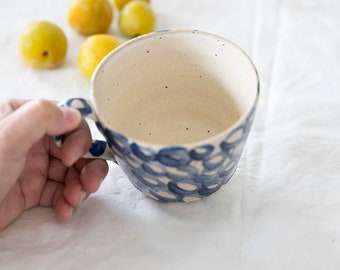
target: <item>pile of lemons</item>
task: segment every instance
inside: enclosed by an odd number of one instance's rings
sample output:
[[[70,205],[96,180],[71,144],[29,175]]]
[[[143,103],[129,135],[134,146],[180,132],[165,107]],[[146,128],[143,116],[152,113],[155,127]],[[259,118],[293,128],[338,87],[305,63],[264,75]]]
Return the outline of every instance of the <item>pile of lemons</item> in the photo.
[[[78,56],[78,67],[86,77],[90,78],[99,62],[111,51],[120,45],[121,41],[115,36],[107,33],[115,17],[118,12],[118,27],[121,33],[128,38],[132,38],[141,35],[154,31],[156,22],[156,17],[154,12],[151,7],[150,0],[72,0],[68,10],[68,23],[77,33],[87,37],[79,49]],[[51,69],[60,67],[67,53],[67,39],[62,29],[53,23],[45,21],[38,21],[32,23],[25,28],[21,35],[19,43],[19,49],[21,57],[26,64],[31,67],[37,69]]]

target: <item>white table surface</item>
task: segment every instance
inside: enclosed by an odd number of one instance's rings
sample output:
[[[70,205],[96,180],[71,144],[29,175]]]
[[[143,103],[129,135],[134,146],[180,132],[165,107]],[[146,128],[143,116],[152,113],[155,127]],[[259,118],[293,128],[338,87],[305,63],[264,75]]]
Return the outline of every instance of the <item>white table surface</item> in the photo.
[[[110,162],[110,171],[99,191],[78,208],[71,221],[66,223],[58,222],[50,208],[38,207],[28,211],[0,234],[0,269],[223,269],[340,269],[340,0],[334,0],[184,0],[151,0],[158,19],[157,29],[182,28],[205,30],[226,37],[241,46],[254,60],[261,77],[261,96],[255,122],[238,168],[232,180],[218,192],[207,199],[187,204],[169,204],[159,203],[145,197],[130,184],[118,166]],[[69,0],[0,0],[0,98],[42,98],[62,100],[71,97],[89,97],[89,83],[77,69],[76,57],[79,46],[84,39],[69,27],[66,17]],[[34,20],[48,20],[56,23],[64,29],[69,41],[68,55],[62,68],[52,71],[34,71],[24,65],[18,56],[18,39],[23,28]],[[114,23],[109,32],[119,35]]]

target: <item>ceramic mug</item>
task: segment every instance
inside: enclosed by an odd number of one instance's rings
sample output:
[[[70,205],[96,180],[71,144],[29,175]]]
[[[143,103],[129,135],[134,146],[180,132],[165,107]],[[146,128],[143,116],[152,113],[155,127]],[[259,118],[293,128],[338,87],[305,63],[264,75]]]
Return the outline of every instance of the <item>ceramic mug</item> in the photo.
[[[141,36],[126,42],[106,56],[96,69],[91,81],[91,99],[73,98],[66,101],[63,105],[78,109],[82,115],[93,119],[106,140],[93,142],[88,156],[112,160],[118,163],[133,185],[149,197],[166,202],[185,202],[199,199],[211,195],[227,183],[234,173],[238,163],[253,121],[259,94],[259,81],[256,69],[249,57],[237,46],[222,37],[201,31],[177,30],[155,32]]]

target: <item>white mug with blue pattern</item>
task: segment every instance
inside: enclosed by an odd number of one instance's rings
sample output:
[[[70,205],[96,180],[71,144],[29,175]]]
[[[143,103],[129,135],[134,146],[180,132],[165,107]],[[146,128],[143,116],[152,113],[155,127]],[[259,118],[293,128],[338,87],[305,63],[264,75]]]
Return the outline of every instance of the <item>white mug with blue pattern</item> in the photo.
[[[92,157],[113,160],[119,164],[133,185],[149,197],[166,202],[188,202],[209,196],[221,188],[234,174],[252,124],[259,95],[259,80],[255,66],[249,58],[240,48],[222,37],[200,31],[172,30],[157,32],[141,36],[126,42],[106,56],[96,69],[91,81],[91,99],[73,98],[66,101],[62,105],[79,109],[83,117],[92,118],[106,139],[105,141],[94,141],[88,155]],[[62,136],[55,139],[61,141]]]

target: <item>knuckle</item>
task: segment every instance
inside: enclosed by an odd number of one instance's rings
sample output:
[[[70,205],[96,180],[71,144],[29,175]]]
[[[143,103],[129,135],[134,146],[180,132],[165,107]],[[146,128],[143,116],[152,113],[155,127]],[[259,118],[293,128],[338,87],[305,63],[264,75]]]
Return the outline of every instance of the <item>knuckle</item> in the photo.
[[[33,101],[35,107],[39,113],[47,117],[48,118],[53,112],[53,107],[51,102],[46,100],[35,100],[37,101]]]

